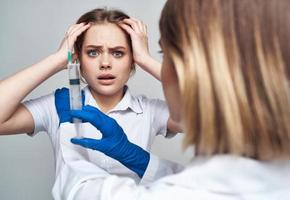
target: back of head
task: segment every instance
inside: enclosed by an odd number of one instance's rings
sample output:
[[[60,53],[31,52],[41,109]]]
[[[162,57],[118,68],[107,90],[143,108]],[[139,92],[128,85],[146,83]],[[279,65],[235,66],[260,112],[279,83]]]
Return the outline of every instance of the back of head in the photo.
[[[271,159],[276,156],[290,156],[290,87],[289,83],[290,67],[290,0],[189,0],[168,0],[163,10],[160,21],[161,39],[165,49],[168,49],[168,55],[175,67],[177,72],[183,100],[183,113],[186,130],[186,145],[195,144],[197,154],[211,155],[216,154],[236,154],[259,159]]]

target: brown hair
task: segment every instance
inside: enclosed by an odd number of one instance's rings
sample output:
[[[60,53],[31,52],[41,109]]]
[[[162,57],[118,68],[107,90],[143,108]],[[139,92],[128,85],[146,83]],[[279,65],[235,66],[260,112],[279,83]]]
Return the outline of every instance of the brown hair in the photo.
[[[189,0],[168,0],[162,12],[160,22],[161,42],[176,70],[183,100],[183,114],[186,130],[185,147],[194,143],[196,153],[205,155],[220,154],[235,154],[258,159],[270,159],[276,156],[290,156],[290,88],[289,84],[290,68],[290,0]]]
[[[87,23],[98,24],[111,23],[116,24],[124,19],[129,18],[129,16],[123,12],[119,10],[109,10],[105,8],[96,8],[84,14],[78,19],[76,23]],[[81,57],[81,51],[86,31],[79,35],[75,43],[74,47],[80,59]],[[127,41],[131,50],[132,50],[132,45],[130,36],[128,33],[124,31],[126,38]],[[136,65],[132,64],[132,69],[131,73],[132,75],[135,71],[135,66]]]

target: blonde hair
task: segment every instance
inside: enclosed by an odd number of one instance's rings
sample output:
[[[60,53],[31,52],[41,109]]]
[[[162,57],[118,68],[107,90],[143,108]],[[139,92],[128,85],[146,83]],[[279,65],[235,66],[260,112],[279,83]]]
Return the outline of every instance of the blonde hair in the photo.
[[[289,85],[290,65],[290,0],[189,0],[168,0],[162,12],[160,23],[161,39],[163,48],[168,50],[168,56],[175,67],[177,74],[182,97],[183,115],[186,131],[185,146],[195,145],[196,153],[200,155],[225,154],[235,154],[262,160],[270,159],[276,156],[290,156],[290,89]]]

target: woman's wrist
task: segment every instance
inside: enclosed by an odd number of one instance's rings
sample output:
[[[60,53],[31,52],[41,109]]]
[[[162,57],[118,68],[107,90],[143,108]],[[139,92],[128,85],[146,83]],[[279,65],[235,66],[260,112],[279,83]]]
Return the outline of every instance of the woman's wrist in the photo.
[[[134,58],[136,64],[138,64],[141,68],[145,70],[148,66],[148,60],[150,63],[151,56],[149,55],[143,55],[141,56],[137,57],[139,58]]]
[[[52,54],[47,58],[50,59],[52,63],[56,66],[58,70],[62,70],[66,68],[67,62],[67,55],[66,55],[56,52],[57,53]]]
[[[156,78],[156,79],[161,80],[160,73],[161,75],[161,63],[153,58],[149,55],[147,55],[143,57],[142,61],[136,62],[142,69],[150,74]]]

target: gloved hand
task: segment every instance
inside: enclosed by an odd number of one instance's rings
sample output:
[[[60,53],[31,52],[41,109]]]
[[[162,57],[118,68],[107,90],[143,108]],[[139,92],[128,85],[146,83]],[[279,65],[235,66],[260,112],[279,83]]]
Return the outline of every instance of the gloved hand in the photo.
[[[148,165],[150,157],[149,153],[138,146],[130,142],[127,137],[123,130],[115,120],[106,115],[96,108],[91,106],[84,106],[82,110],[75,110],[71,111],[71,116],[90,122],[94,126],[102,133],[102,138],[98,140],[89,138],[72,138],[71,142],[75,144],[80,145],[84,147],[102,152],[108,156],[117,160],[131,170],[138,174],[141,179]]]
[[[55,104],[57,112],[59,118],[59,122],[60,124],[66,122],[72,122],[72,118],[70,114],[70,106],[69,89],[67,88],[63,88],[61,89],[57,89],[54,94],[55,96]],[[84,98],[84,93],[82,90],[82,102],[84,106],[84,102],[85,96]]]

